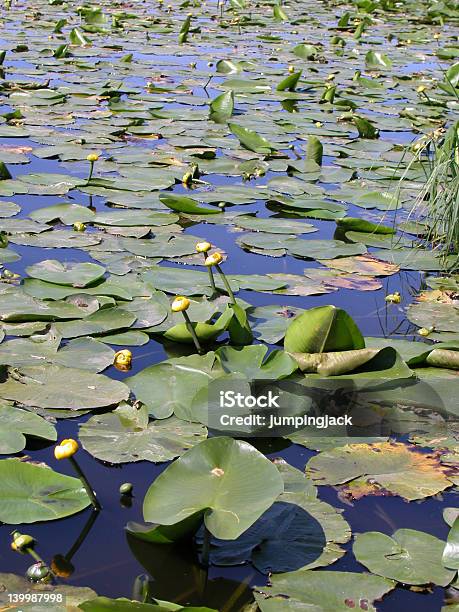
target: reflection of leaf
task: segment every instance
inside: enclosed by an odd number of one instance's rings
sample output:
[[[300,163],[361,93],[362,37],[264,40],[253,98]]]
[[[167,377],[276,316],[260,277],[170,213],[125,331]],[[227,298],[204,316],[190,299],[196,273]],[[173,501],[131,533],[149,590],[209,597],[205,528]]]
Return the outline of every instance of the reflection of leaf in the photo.
[[[147,491],[144,502],[144,517],[146,521],[169,525],[176,523],[199,511],[204,511],[204,520],[207,527],[214,536],[223,539],[235,539],[257,520],[283,490],[283,482],[276,467],[250,444],[225,437],[217,437],[206,440],[191,449],[169,466],[156,479]]]
[[[335,485],[347,483],[346,489],[352,496],[354,483],[363,478],[373,486],[369,489],[362,494],[378,493],[379,486],[395,495],[399,495],[409,500],[421,499],[434,495],[452,485],[446,474],[446,469],[436,457],[411,450],[403,443],[386,443],[374,444],[351,444],[347,446],[323,452],[316,456],[311,458],[307,466],[307,474],[316,484],[325,485]]]
[[[430,534],[410,529],[399,529],[391,537],[385,534],[377,532],[369,532],[356,535],[353,550],[356,559],[373,573],[409,585],[438,584],[445,587],[454,578],[454,572],[446,569],[442,566],[442,554],[444,547],[444,542]]]
[[[2,489],[0,495],[0,520],[6,523],[14,524],[29,523],[52,520],[71,515],[87,507],[91,503],[79,479],[63,475],[53,471],[46,466],[29,464],[15,459],[0,460],[0,480],[2,484]]]

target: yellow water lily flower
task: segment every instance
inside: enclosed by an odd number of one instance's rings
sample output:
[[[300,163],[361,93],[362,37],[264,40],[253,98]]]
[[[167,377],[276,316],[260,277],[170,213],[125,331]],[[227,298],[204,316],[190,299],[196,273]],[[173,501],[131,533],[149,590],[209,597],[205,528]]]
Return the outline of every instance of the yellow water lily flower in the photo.
[[[58,460],[69,458],[73,456],[77,452],[79,448],[78,442],[73,439],[63,439],[59,445],[55,447],[54,452],[55,458]]]
[[[201,241],[203,242],[198,242],[195,246],[196,251],[199,253],[206,253],[210,250],[212,245],[210,243],[206,241]]]
[[[114,366],[118,369],[122,371],[126,371],[131,368],[132,360],[132,354],[130,350],[126,349],[123,349],[116,352],[114,356]]]
[[[211,255],[208,256],[205,261],[205,266],[214,266],[219,264],[223,261],[223,257],[221,253],[217,252],[216,252]]]
[[[95,153],[90,153],[92,154],[88,154],[86,160],[92,163],[93,163],[98,161],[99,157],[99,155]]]
[[[389,294],[385,297],[385,301],[389,303],[399,304],[401,301],[401,296],[399,292],[397,290],[395,293]]]
[[[171,307],[172,312],[183,312],[187,310],[189,308],[190,304],[190,300],[184,296],[177,296],[173,301]]]

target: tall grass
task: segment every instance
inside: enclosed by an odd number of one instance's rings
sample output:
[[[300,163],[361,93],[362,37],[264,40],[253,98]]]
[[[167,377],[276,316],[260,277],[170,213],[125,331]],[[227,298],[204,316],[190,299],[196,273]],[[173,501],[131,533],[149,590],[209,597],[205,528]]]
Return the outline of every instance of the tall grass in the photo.
[[[425,175],[425,181],[413,204],[410,215],[416,217],[423,216],[426,227],[426,239],[432,246],[440,252],[446,268],[451,271],[458,269],[459,255],[459,120],[447,130],[443,132],[439,131],[421,139],[414,147],[415,158],[410,162],[409,167],[420,165]],[[450,255],[457,257],[445,259]]]

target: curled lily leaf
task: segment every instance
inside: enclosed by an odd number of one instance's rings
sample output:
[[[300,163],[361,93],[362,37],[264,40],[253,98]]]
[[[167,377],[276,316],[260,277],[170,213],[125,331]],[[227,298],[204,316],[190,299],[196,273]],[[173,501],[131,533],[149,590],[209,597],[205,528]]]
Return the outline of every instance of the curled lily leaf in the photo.
[[[426,358],[426,363],[431,366],[459,370],[459,351],[438,348],[434,348],[429,354]]]
[[[301,371],[308,373],[316,373],[322,376],[331,376],[345,374],[354,370],[368,362],[379,353],[379,349],[366,348],[354,350],[324,353],[289,353],[297,362]]]

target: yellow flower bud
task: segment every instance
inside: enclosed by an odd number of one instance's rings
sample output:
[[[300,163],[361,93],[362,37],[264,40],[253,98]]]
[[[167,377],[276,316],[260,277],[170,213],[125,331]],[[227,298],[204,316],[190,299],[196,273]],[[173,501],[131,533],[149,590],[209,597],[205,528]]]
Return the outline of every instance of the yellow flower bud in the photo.
[[[319,128],[323,127],[323,123],[319,121],[315,122],[315,127]]]
[[[173,301],[171,307],[172,312],[181,312],[185,311],[189,308],[190,304],[190,300],[184,296],[177,296]]]
[[[29,535],[25,534],[21,534],[15,537],[11,545],[11,548],[16,551],[20,552],[24,551],[28,548],[32,547],[35,541],[33,537]]]
[[[80,222],[75,222],[73,225],[74,232],[75,231],[79,232],[83,232],[86,230],[86,226],[84,223]]]
[[[417,333],[422,336],[425,337],[429,336],[430,334],[433,330],[433,328],[420,328]]]
[[[422,93],[426,90],[426,86],[422,85],[418,86],[416,90],[418,93]]]
[[[86,160],[92,163],[93,163],[98,161],[99,157],[99,155],[95,153],[90,153],[92,154],[88,154]]]
[[[59,445],[55,447],[54,452],[55,458],[58,460],[69,458],[71,457],[78,451],[79,447],[78,443],[73,439],[63,439]]]
[[[221,263],[223,259],[223,258],[221,254],[222,253],[216,252],[211,255],[208,256],[205,261],[205,266],[211,267],[217,265]]]
[[[288,67],[288,71],[289,73],[293,73],[295,69],[293,65],[289,65]]]
[[[114,358],[114,365],[118,370],[123,371],[127,371],[131,368],[132,360],[132,354],[130,350],[126,349],[122,349],[115,353]]]
[[[204,241],[202,242],[198,242],[195,246],[197,252],[200,253],[207,253],[211,248],[211,243],[207,242],[208,241]]]
[[[385,301],[389,303],[392,303],[397,304],[401,302],[401,296],[399,292],[397,291],[392,294],[389,294],[385,297]]]

